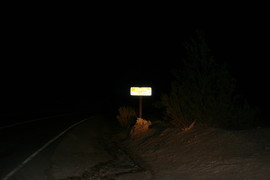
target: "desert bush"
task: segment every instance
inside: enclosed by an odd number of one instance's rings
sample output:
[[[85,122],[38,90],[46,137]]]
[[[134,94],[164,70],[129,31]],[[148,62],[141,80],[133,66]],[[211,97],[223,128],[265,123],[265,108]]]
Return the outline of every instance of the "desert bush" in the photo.
[[[191,39],[185,46],[187,57],[183,59],[181,68],[174,72],[175,80],[171,86],[171,90],[168,94],[161,96],[161,103],[164,108],[165,106],[165,114],[170,119],[172,124],[183,129],[187,129],[194,121],[202,125],[226,128],[239,128],[250,125],[254,119],[255,116],[254,111],[247,103],[242,104],[237,101],[237,97],[235,94],[236,81],[229,72],[225,64],[217,63],[210,50],[203,36],[197,32],[197,36]]]
[[[132,138],[133,137],[137,137],[143,134],[148,130],[150,125],[152,125],[152,122],[150,121],[145,120],[141,118],[137,118],[136,122],[132,129],[131,130],[130,134]]]
[[[119,123],[123,128],[127,128],[128,129],[135,123],[137,116],[136,111],[131,107],[127,106],[123,106],[118,109],[119,115],[117,115],[117,119]]]

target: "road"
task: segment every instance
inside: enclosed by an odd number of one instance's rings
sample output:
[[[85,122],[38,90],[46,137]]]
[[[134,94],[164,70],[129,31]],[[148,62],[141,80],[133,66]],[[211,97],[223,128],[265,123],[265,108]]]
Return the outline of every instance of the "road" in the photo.
[[[89,114],[85,113],[67,114],[55,116],[47,117],[28,122],[0,129],[0,179],[2,179],[9,173],[17,167],[26,159],[53,138],[73,124],[89,116]]]

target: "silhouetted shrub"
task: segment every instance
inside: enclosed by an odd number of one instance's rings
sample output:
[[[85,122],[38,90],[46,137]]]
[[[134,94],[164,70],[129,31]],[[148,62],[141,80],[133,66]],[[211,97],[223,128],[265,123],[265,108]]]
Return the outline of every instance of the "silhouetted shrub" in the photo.
[[[182,67],[174,73],[176,79],[172,84],[170,93],[162,96],[161,101],[162,106],[165,107],[165,113],[170,120],[172,124],[183,129],[187,128],[189,126],[195,121],[202,125],[226,128],[240,128],[250,126],[255,118],[255,111],[246,103],[242,104],[236,101],[236,97],[234,94],[236,82],[229,72],[226,66],[217,63],[212,55],[204,38],[201,34],[197,33],[197,36],[184,45],[187,53],[187,57],[183,59]]]
[[[117,119],[120,125],[124,128],[130,129],[132,125],[134,125],[135,122],[137,117],[136,112],[132,107],[125,106],[118,108],[119,115],[117,115]]]

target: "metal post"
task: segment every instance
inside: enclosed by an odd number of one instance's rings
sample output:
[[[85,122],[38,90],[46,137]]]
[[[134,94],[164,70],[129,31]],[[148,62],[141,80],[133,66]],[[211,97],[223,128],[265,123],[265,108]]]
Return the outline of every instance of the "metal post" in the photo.
[[[140,96],[140,100],[139,109],[139,118],[142,118],[142,96]]]

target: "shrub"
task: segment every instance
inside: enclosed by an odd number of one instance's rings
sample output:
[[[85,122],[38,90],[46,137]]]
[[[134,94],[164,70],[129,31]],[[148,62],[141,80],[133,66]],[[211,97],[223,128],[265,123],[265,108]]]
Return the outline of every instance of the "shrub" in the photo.
[[[201,34],[196,34],[198,35],[185,45],[187,56],[183,61],[181,69],[175,71],[175,80],[172,84],[170,93],[161,97],[161,103],[165,109],[165,113],[171,120],[172,124],[183,129],[187,129],[195,121],[197,123],[209,126],[225,128],[241,128],[252,124],[254,120],[255,115],[254,111],[247,103],[243,104],[239,103],[235,95],[235,88],[236,82],[229,72],[226,66],[218,63],[211,54],[211,52],[205,40]]]
[[[136,112],[132,107],[124,106],[123,106],[118,109],[119,115],[117,115],[117,119],[120,125],[124,128],[130,129],[133,124],[134,126],[137,117]]]
[[[133,137],[138,137],[143,134],[148,130],[150,125],[152,125],[151,121],[148,121],[141,118],[139,118],[137,119],[135,124],[131,130],[130,134],[132,138]]]

